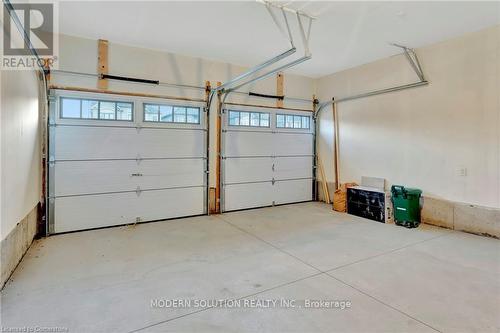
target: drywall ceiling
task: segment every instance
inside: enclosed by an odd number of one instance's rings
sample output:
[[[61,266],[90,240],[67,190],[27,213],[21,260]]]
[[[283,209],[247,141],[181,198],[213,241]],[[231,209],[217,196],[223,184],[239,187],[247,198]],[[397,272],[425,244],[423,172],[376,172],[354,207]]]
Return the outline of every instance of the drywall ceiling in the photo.
[[[59,3],[60,33],[95,39],[102,38],[118,43],[149,48],[247,66],[252,66],[288,49],[288,42],[278,30],[263,5],[254,1],[227,1],[223,2],[205,1],[193,2],[189,1],[175,2],[171,1],[137,2],[133,1],[90,2],[69,1]],[[396,42],[416,48],[500,23],[500,2],[419,2],[330,2],[308,1],[291,3],[289,5],[318,16],[312,27],[311,42],[312,59],[294,68],[292,72],[312,77],[318,77],[400,53],[397,49],[388,45],[389,42]],[[293,15],[289,14],[293,30],[298,33]],[[300,37],[296,33],[296,43],[300,45]]]

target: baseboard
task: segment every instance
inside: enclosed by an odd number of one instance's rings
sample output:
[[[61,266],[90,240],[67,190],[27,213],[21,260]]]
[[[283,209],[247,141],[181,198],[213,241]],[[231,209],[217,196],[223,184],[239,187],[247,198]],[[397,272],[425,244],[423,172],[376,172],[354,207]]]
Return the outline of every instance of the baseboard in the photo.
[[[467,204],[429,197],[424,197],[423,201],[422,216],[422,222],[427,224],[434,225],[451,229],[500,239],[500,209]]]
[[[0,269],[1,271],[0,290],[2,289],[32,243],[34,238],[37,233],[38,215],[38,204],[30,212],[26,217],[19,221],[12,231],[0,242],[1,254],[1,265]]]

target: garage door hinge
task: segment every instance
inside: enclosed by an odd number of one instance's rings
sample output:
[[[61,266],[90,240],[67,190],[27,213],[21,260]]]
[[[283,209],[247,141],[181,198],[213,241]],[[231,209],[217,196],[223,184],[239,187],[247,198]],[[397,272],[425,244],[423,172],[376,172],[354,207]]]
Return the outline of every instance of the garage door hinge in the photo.
[[[272,185],[274,185],[276,181],[274,180],[276,179],[272,178]]]
[[[139,196],[140,196],[140,195],[142,191],[139,186],[136,188],[136,195]]]

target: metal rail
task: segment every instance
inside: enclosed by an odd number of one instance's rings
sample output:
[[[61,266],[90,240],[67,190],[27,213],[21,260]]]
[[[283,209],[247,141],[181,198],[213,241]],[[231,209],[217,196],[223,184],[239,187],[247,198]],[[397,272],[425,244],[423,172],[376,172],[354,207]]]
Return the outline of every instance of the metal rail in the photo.
[[[289,68],[311,59],[311,55],[309,49],[309,41],[313,18],[306,14],[293,10],[287,10],[294,13],[296,16],[305,52],[304,56],[258,76],[249,80],[233,86],[233,85],[250,76],[257,73],[261,70],[268,67],[282,59],[290,55],[296,51],[294,46],[291,32],[285,12],[286,6],[278,6],[266,1],[260,1],[267,6],[266,7],[274,21],[282,33],[286,35],[284,30],[277,20],[270,7],[273,6],[281,9],[288,30],[290,42],[292,46],[292,49],[263,63],[252,68],[244,73],[214,89],[212,95],[218,92],[226,93],[225,94],[223,102],[231,92],[235,91],[244,86],[261,80]],[[306,31],[302,22],[301,16],[309,18],[308,30]]]
[[[326,106],[339,103],[358,99],[373,96],[394,92],[408,89],[428,85],[429,83],[425,78],[425,77],[415,50],[398,44],[390,44],[403,49],[404,54],[410,65],[417,75],[420,80],[419,82],[412,83],[379,90],[371,91],[354,95],[341,98],[334,98],[331,100],[324,102],[320,104],[315,117],[318,117],[320,113]]]
[[[227,94],[232,92],[242,87],[251,83],[257,82],[275,74],[282,71],[299,64],[312,58],[308,55],[303,57],[302,57],[291,62],[281,66],[261,75],[256,77],[249,81],[240,84],[232,88],[223,91]]]
[[[384,89],[372,91],[355,95],[337,99],[332,100],[321,103],[318,109],[317,116],[318,116],[321,110],[325,107],[335,103],[336,104],[347,101],[368,97],[378,95],[389,93],[421,86],[427,85],[430,83],[427,81],[421,81],[419,82],[413,83]]]
[[[250,76],[263,69],[268,67],[281,60],[295,53],[297,48],[293,47],[288,50],[252,68],[240,75],[228,81],[220,86],[212,89],[216,91],[221,91],[234,84]],[[239,85],[241,86],[245,84]]]

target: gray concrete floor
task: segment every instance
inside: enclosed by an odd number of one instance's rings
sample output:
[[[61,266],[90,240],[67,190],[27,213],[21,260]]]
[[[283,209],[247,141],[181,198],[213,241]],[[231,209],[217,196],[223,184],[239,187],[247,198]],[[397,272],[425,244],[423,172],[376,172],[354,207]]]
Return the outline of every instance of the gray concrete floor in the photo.
[[[230,213],[219,216],[191,218],[60,235],[35,242],[1,293],[1,327],[52,327],[67,328],[70,332],[153,331],[186,332],[382,332],[500,332],[500,241],[483,237],[422,225],[417,229],[407,229],[393,225],[386,225],[331,211],[329,206],[318,202]],[[171,307],[155,308],[151,306],[151,299],[232,300],[296,300],[295,307],[280,306],[268,308],[233,307],[227,302],[225,307]],[[351,301],[349,309],[311,309],[298,306],[308,299]]]

